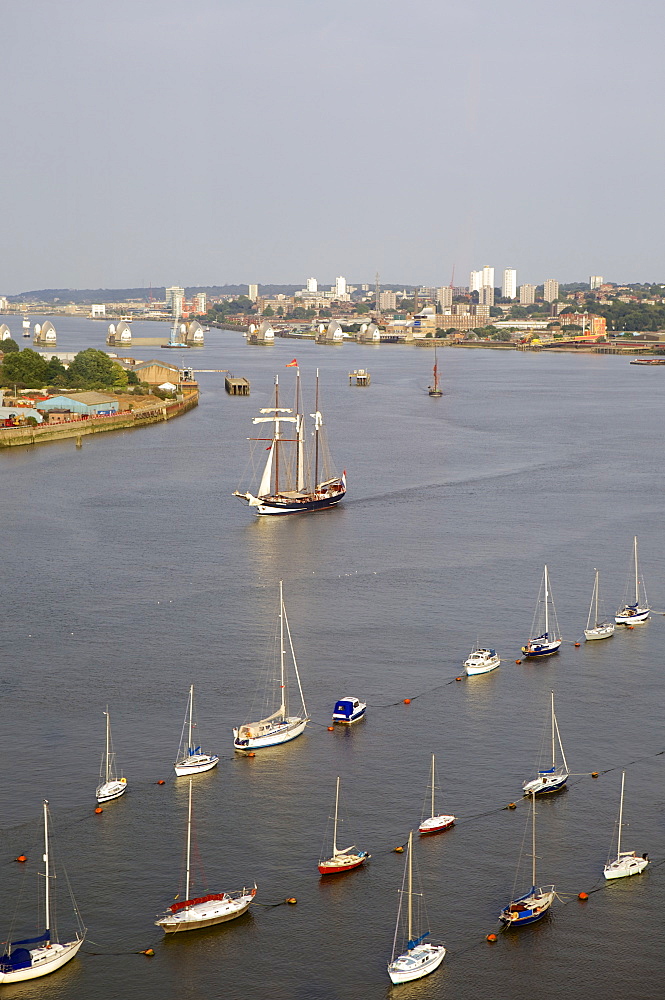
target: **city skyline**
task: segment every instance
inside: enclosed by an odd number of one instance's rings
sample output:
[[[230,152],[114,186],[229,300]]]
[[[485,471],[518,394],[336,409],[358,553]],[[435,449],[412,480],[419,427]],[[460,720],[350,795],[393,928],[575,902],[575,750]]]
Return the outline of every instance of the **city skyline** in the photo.
[[[540,283],[548,273],[564,284],[598,272],[619,283],[665,279],[659,224],[665,199],[660,178],[665,151],[645,95],[661,92],[665,72],[658,47],[665,10],[649,3],[649,33],[643,32],[638,5],[627,19],[625,3],[563,0],[556,8],[513,0],[499,8],[488,0],[465,5],[416,0],[415,8],[369,0],[360,6],[345,0],[302,8],[302,3],[228,0],[148,0],[140,6],[119,0],[112,8],[89,0],[72,0],[65,6],[34,0],[30,5],[5,5],[3,74],[10,83],[0,113],[5,152],[2,163],[4,260],[0,272],[0,295],[38,288],[127,287],[157,284],[299,283],[303,274],[381,276],[382,282],[435,285],[462,284],[478,260],[507,261],[525,282]],[[519,129],[507,126],[503,111],[510,100],[519,104]],[[576,155],[570,140],[583,117],[585,156]],[[617,121],[630,120],[630,143],[615,142]],[[636,148],[641,149],[639,199],[632,192]],[[418,72],[413,74],[409,53],[418,50]],[[625,54],[640,51],[639,64]]]

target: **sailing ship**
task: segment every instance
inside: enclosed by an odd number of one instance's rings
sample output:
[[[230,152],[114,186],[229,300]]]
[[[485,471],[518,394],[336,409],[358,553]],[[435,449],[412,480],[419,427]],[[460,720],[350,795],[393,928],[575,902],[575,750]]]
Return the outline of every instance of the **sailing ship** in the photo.
[[[256,722],[246,723],[234,729],[234,750],[245,752],[274,746],[288,742],[302,734],[309,720],[305,704],[294,648],[283,597],[283,583],[279,581],[279,674],[277,678],[277,696],[279,702],[275,711]],[[284,638],[288,638],[290,657],[295,675],[300,698],[300,708],[297,714],[290,715],[288,701],[288,679],[285,662],[286,652]]]
[[[494,649],[486,648],[474,648],[464,664],[467,675],[472,676],[490,672],[497,668],[500,664],[500,658]]]
[[[75,939],[65,942],[60,942],[53,926],[52,899],[51,881],[56,878],[52,871],[49,842],[49,821],[48,800],[44,800],[43,807],[44,849],[43,859],[45,867],[44,872],[39,873],[44,880],[44,932],[37,937],[15,941],[5,942],[5,953],[0,955],[0,984],[9,984],[42,977],[55,971],[75,957],[84,940],[86,931],[81,922],[73,896],[72,901],[78,926]]]
[[[332,854],[330,858],[318,861],[318,869],[321,875],[330,875],[339,874],[357,868],[372,857],[365,850],[354,853],[355,845],[342,849],[337,848],[337,833],[338,823],[340,778],[337,776],[333,833]]]
[[[623,809],[625,778],[625,770],[622,774],[620,805],[618,821],[617,852],[616,857],[605,865],[603,872],[605,879],[609,880],[633,875],[641,873],[648,864],[648,855],[644,854],[639,858],[634,851],[621,851],[621,839],[623,819]]]
[[[433,381],[432,385],[428,386],[428,393],[430,397],[441,397],[443,394],[439,386],[438,368],[437,361],[437,348],[435,342],[434,348],[434,352]]]
[[[191,884],[192,781],[190,777],[189,788],[187,833],[186,842],[186,882],[185,899],[171,904],[163,914],[154,923],[168,933],[205,928],[234,919],[245,913],[254,899],[257,889],[256,883],[252,889],[244,888],[235,892],[209,893],[200,897],[190,898]]]
[[[99,803],[106,802],[120,797],[127,791],[127,779],[123,776],[117,779],[115,764],[115,753],[113,749],[111,734],[110,716],[108,706],[104,714],[106,718],[106,735],[105,750],[102,757],[100,772],[100,783],[96,790],[96,798]]]
[[[302,398],[300,388],[299,367],[296,374],[296,396],[294,409],[280,406],[278,377],[275,378],[275,406],[261,409],[261,415],[253,419],[253,424],[272,424],[272,436],[249,439],[266,444],[268,453],[260,482],[256,493],[234,491],[233,495],[243,500],[259,515],[291,514],[321,510],[336,506],[346,494],[346,471],[340,476],[328,476],[331,465],[323,432],[323,419],[319,406],[319,374],[317,368],[316,377],[315,411],[311,416],[314,422],[313,456],[309,455],[306,447],[305,416],[302,412]]]
[[[541,633],[530,639],[522,649],[523,654],[529,658],[534,658],[548,656],[558,652],[562,642],[559,632],[555,609],[550,587],[548,569],[545,564],[543,580],[541,585],[531,630],[532,634],[537,630]]]
[[[600,621],[599,616],[599,572],[596,568],[595,573],[595,580],[591,600],[586,628],[584,630],[585,640],[589,641],[603,639],[614,635],[615,626],[613,622]]]
[[[553,885],[542,887],[537,887],[536,864],[536,802],[535,795],[532,791],[531,795],[532,815],[532,885],[528,892],[522,896],[514,899],[501,911],[499,918],[507,928],[520,927],[534,922],[542,918],[552,905],[555,897],[555,889]]]
[[[413,831],[409,832],[408,850],[401,890],[393,946],[392,958],[388,968],[389,977],[393,983],[403,983],[419,979],[435,971],[441,963],[446,953],[445,946],[424,941],[430,934],[429,928],[423,931],[421,921],[414,921],[413,908],[413,897],[417,894],[422,905],[417,909],[424,911],[423,893],[413,894]],[[406,897],[406,948],[400,953],[397,945],[398,937],[403,919],[404,898]],[[424,923],[428,922],[426,915],[423,911]],[[418,934],[414,936],[414,927]]]
[[[23,337],[30,337],[30,321],[29,316],[25,315],[22,321],[22,329]]]
[[[435,809],[435,786],[436,782],[435,761],[435,755],[432,753],[431,768],[431,778],[430,782],[431,788],[430,816],[421,820],[419,827],[419,833],[423,835],[438,833],[448,829],[453,826],[456,818],[454,815],[436,814]]]
[[[193,718],[194,712],[194,684],[190,688],[187,708],[177,757],[174,767],[176,775],[181,776],[208,771],[215,767],[219,761],[219,757],[215,755],[210,755],[203,752],[201,746],[197,745],[193,737],[193,730],[196,725]]]
[[[626,600],[625,605],[616,612],[615,624],[632,625],[646,621],[650,615],[650,610],[643,581],[639,575],[638,562],[638,551],[637,536],[635,536],[633,552],[634,588],[634,603],[629,603],[630,598]]]
[[[347,696],[337,701],[335,705],[332,717],[332,721],[336,723],[351,724],[365,717],[367,704],[352,696]]]
[[[552,767],[544,770],[539,770],[536,778],[524,783],[523,788],[523,795],[554,793],[562,789],[568,780],[569,773],[554,709],[554,691],[551,691],[551,745]],[[557,743],[562,763],[557,763]]]

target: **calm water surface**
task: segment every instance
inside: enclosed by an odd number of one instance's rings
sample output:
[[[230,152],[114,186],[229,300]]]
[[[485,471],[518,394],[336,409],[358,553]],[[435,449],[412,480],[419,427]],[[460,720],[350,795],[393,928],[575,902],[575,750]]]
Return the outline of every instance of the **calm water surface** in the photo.
[[[585,623],[596,566],[609,611],[623,599],[633,534],[639,534],[642,567],[653,609],[665,613],[662,413],[663,369],[631,367],[624,358],[443,349],[439,357],[445,397],[434,401],[426,395],[433,357],[421,348],[323,347],[286,340],[270,348],[249,348],[238,334],[212,331],[203,350],[183,352],[182,360],[199,368],[225,368],[252,381],[249,399],[227,397],[221,375],[201,375],[201,406],[181,419],[140,431],[116,433],[0,454],[3,557],[2,781],[0,785],[0,902],[5,936],[23,884],[16,930],[31,931],[41,798],[51,801],[59,847],[90,934],[81,957],[50,978],[3,990],[6,997],[92,1000],[230,997],[245,1000],[486,997],[520,994],[556,1000],[580,989],[588,1000],[655,996],[665,970],[660,935],[665,897],[665,797],[663,789],[663,617],[606,641],[575,648]],[[296,355],[306,384],[321,367],[324,411],[335,459],[348,473],[349,498],[340,508],[314,517],[257,520],[231,495],[245,470],[252,417],[271,400],[273,374],[293,379],[283,366]],[[262,905],[296,895],[298,906],[255,906],[246,917],[220,928],[166,940],[151,921],[182,888],[187,781],[175,781],[172,765],[190,682],[196,685],[201,741],[222,756],[218,769],[195,779],[196,847],[210,891],[257,882]],[[416,845],[433,934],[450,948],[444,966],[430,978],[391,990],[387,976],[403,857],[391,852],[420,820],[431,752],[438,754],[440,808],[460,817],[454,830]],[[575,775],[564,793],[539,805],[539,879],[555,883],[562,897],[542,923],[485,943],[513,889],[528,810],[505,811],[537,764],[552,688],[569,765]],[[231,727],[247,718],[274,626],[278,579],[282,579],[312,724],[298,741],[250,759],[233,757]],[[623,764],[627,767],[625,847],[649,852],[653,862],[644,875],[603,888],[582,905],[575,896],[599,883],[613,831]],[[514,664],[529,631],[545,561],[565,639],[561,655],[539,664]],[[369,866],[336,880],[320,881],[316,868],[339,774],[346,822],[340,839],[372,852]],[[93,813],[107,702],[118,756],[130,785],[127,797]],[[105,324],[57,317],[59,350],[104,347]],[[475,639],[497,646],[503,665],[492,675],[454,682]],[[349,731],[326,731],[334,700],[347,693],[369,701],[368,719]],[[348,387],[348,371],[360,366],[372,371],[370,388]],[[136,336],[156,335],[154,324],[135,324]],[[161,356],[160,350],[133,348],[135,358]],[[530,886],[526,858],[516,888]],[[11,860],[24,850],[30,860],[23,870]],[[154,945],[154,959],[131,954]]]

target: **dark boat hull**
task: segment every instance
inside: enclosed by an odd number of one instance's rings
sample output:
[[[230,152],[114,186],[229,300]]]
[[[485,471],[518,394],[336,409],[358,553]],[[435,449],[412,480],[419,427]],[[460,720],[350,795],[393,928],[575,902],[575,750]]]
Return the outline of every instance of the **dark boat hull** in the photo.
[[[344,497],[346,491],[343,490],[330,496],[317,499],[308,499],[296,501],[289,499],[280,500],[271,498],[263,500],[260,505],[254,508],[258,516],[278,515],[320,511],[336,506]]]

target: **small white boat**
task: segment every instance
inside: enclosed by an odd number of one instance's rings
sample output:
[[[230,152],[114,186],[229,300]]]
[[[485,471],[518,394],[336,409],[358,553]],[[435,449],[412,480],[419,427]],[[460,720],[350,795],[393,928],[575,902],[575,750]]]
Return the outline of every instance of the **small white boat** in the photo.
[[[599,571],[595,569],[595,580],[588,617],[586,628],[584,630],[585,639],[586,641],[603,639],[614,635],[615,623],[604,621],[600,621],[599,616]]]
[[[48,801],[44,800],[43,807],[44,829],[44,872],[38,874],[43,877],[44,893],[44,932],[37,937],[5,943],[6,953],[0,956],[0,984],[10,984],[38,978],[54,972],[75,957],[84,940],[86,931],[81,922],[72,896],[72,901],[79,928],[74,939],[63,943],[59,942],[57,933],[52,926],[53,919],[52,908],[52,892],[51,881],[55,879],[55,874],[51,870],[49,844]],[[41,916],[41,905],[38,910]]]
[[[240,916],[246,912],[254,899],[257,890],[256,883],[251,890],[246,888],[232,893],[208,893],[200,897],[190,898],[191,884],[191,838],[192,816],[192,782],[190,777],[188,808],[186,859],[186,885],[185,900],[173,903],[154,923],[159,926],[167,933],[200,929],[226,922]]]
[[[428,924],[422,893],[417,894],[413,893],[413,832],[410,831],[404,875],[400,892],[400,901],[394,938],[392,959],[388,967],[388,974],[393,983],[402,983],[419,979],[435,971],[443,960],[446,953],[445,947],[424,941],[430,934],[429,929],[421,929]],[[405,896],[407,901],[406,908],[406,938],[404,950],[400,952],[397,946],[398,935],[404,922],[402,913]],[[420,919],[414,921],[413,900],[414,895],[418,896]],[[414,927],[418,930],[418,935],[414,937]]]
[[[332,722],[337,723],[350,724],[358,721],[366,715],[367,704],[360,701],[356,698],[348,696],[337,701],[335,705],[332,717]]]
[[[464,664],[467,675],[472,676],[491,672],[499,666],[501,661],[498,655],[494,649],[484,648],[474,648]]]
[[[256,722],[246,723],[234,729],[234,750],[241,752],[246,752],[275,746],[291,741],[303,733],[309,720],[307,713],[291,635],[283,597],[283,586],[280,580],[279,585],[279,646],[280,650],[279,673],[276,679],[279,702],[275,712]],[[300,709],[298,714],[290,715],[288,705],[288,680],[285,668],[285,636],[288,637],[290,654],[300,697]]]
[[[522,647],[523,654],[529,658],[545,657],[557,653],[562,643],[549,581],[548,568],[545,564],[544,572],[533,621],[531,635],[537,630],[541,633],[530,639],[526,645]],[[550,602],[552,607],[550,615]]]
[[[608,880],[630,876],[641,873],[649,863],[647,853],[638,858],[635,851],[630,852],[621,850],[621,836],[623,817],[623,808],[625,777],[625,770],[622,775],[620,805],[618,823],[617,852],[616,857],[604,866],[603,876]]]
[[[428,818],[423,818],[419,826],[419,833],[423,835],[438,833],[448,829],[453,826],[456,818],[454,815],[444,814],[436,814],[435,809],[435,785],[436,781],[435,760],[435,755],[432,753],[431,770],[431,791],[430,814]]]
[[[625,605],[616,612],[615,623],[628,626],[644,622],[651,616],[643,580],[640,578],[638,566],[638,551],[637,536],[635,536],[633,553],[634,587],[634,603],[629,603],[630,597],[626,599]]]
[[[538,888],[536,878],[536,805],[535,794],[532,793],[532,887],[522,896],[512,900],[501,912],[499,918],[506,928],[514,928],[533,923],[542,918],[552,905],[556,894],[554,885]]]
[[[337,776],[332,848],[331,858],[319,860],[318,868],[320,875],[330,875],[343,873],[359,867],[371,858],[367,851],[354,852],[355,844],[345,849],[337,849],[337,833],[338,823],[340,778]]]
[[[22,324],[22,331],[24,337],[30,337],[30,320],[27,315],[23,317]]]
[[[107,705],[107,710],[103,713],[106,717],[106,742],[100,770],[100,783],[96,790],[96,798],[99,803],[106,802],[120,797],[127,791],[127,779],[123,776],[117,778],[115,766],[115,756],[111,737],[110,716]]]
[[[552,764],[551,768],[539,770],[536,778],[524,783],[523,788],[523,795],[554,793],[562,789],[566,783],[569,776],[566,759],[554,710],[554,693],[552,690],[551,695],[551,744]],[[557,742],[561,758],[561,763],[557,763]]]
[[[183,776],[208,771],[215,767],[219,761],[219,757],[215,755],[210,755],[203,752],[200,745],[196,745],[192,735],[196,724],[193,719],[194,685],[191,685],[188,699],[188,703],[177,759],[174,765],[176,775]],[[185,732],[187,732],[187,737],[185,740]]]

